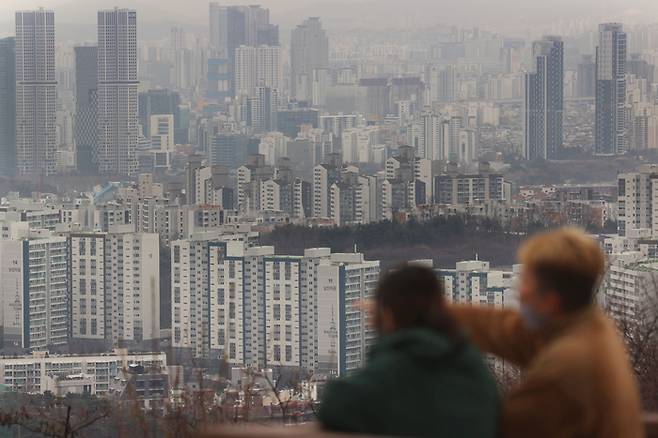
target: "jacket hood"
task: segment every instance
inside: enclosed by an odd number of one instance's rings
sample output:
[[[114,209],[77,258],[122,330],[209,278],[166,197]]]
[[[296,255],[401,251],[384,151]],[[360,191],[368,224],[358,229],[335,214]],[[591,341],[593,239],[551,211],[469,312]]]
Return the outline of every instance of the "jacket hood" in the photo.
[[[392,334],[380,337],[370,352],[370,357],[375,358],[381,355],[398,353],[406,355],[423,362],[433,363],[440,360],[444,360],[450,356],[454,356],[458,357],[463,343],[452,339],[438,332],[428,329],[406,329],[398,331]]]

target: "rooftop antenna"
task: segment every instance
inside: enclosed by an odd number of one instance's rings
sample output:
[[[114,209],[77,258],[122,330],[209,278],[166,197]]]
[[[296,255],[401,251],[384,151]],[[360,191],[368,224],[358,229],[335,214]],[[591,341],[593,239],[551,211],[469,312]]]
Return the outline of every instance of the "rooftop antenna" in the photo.
[[[358,244],[354,243],[354,253],[357,253],[357,245]]]
[[[475,260],[478,261],[479,261],[479,256],[477,252],[475,255]]]

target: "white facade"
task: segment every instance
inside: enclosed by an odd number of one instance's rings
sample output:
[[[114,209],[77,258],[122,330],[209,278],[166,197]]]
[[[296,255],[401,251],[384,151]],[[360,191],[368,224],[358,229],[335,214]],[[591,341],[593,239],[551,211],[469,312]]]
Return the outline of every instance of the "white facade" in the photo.
[[[611,315],[616,319],[627,324],[635,323],[646,315],[646,310],[655,306],[655,302],[649,301],[658,299],[658,260],[650,259],[638,251],[626,251],[621,253],[611,254],[610,259],[610,264],[600,288],[602,304]]]
[[[379,262],[365,262],[361,254],[331,254],[328,248],[307,249],[304,256],[275,255],[272,247],[245,247],[244,243],[200,240],[180,240],[172,243],[172,321],[174,347],[191,350],[198,357],[219,356],[234,366],[254,366],[299,367],[315,372],[321,365],[327,334],[320,324],[329,324],[328,315],[321,305],[323,293],[321,281],[337,281],[340,287],[333,296],[333,307],[340,306],[338,291],[347,299],[341,309],[349,314],[349,323],[345,326],[343,347],[345,352],[358,347],[360,353],[346,354],[345,367],[352,369],[363,363],[366,347],[371,342],[373,334],[365,325],[365,318],[357,324],[352,306],[358,299],[373,294],[379,272]],[[335,364],[332,372],[338,372]]]
[[[34,352],[31,356],[11,357],[0,357],[0,383],[9,386],[13,391],[35,393],[42,393],[49,389],[48,380],[53,376],[66,376],[83,374],[91,377],[94,387],[91,391],[98,395],[106,394],[112,381],[122,369],[127,369],[129,365],[134,364],[142,365],[146,368],[155,368],[160,369],[166,367],[166,357],[165,353],[128,354],[127,350],[116,349],[111,353],[95,355],[76,355],[67,356],[51,355],[44,351]]]
[[[282,77],[281,48],[278,46],[267,46],[263,45],[258,47],[242,46],[235,49],[235,88],[236,96],[243,96],[255,97],[256,87],[266,87],[278,90],[282,90]]]
[[[170,114],[163,114],[161,115],[151,115],[149,122],[150,125],[149,130],[151,137],[152,148],[159,149],[163,151],[173,152],[175,143],[174,138],[174,116]]]
[[[160,335],[159,236],[154,233],[117,233],[108,233],[105,244],[106,301],[105,305],[106,337],[116,344],[119,340],[139,342],[145,340],[158,339]]]
[[[621,174],[617,175],[618,185],[618,211],[617,218],[619,234],[623,236],[644,230],[650,231],[652,237],[658,237],[658,215],[654,211],[652,206],[658,205],[658,165],[642,165],[638,172]]]
[[[80,339],[91,339],[104,340],[106,324],[105,319],[105,267],[106,263],[105,254],[105,233],[89,233],[87,234],[72,234],[69,238],[70,279],[71,319],[72,337]]]
[[[209,341],[207,333],[209,329],[208,304],[207,292],[208,290],[207,273],[205,279],[203,274],[207,268],[208,262],[208,242],[204,240],[179,240],[171,242],[171,251],[172,323],[172,346],[176,348],[189,348],[198,356],[208,356]]]
[[[0,240],[0,283],[2,303],[2,317],[4,344],[32,350],[67,344],[69,329],[68,272],[67,241],[65,237],[55,237],[44,231],[38,235],[12,240]]]
[[[496,307],[516,306],[516,298],[513,293],[514,282],[517,274],[517,270],[508,271],[492,270],[488,261],[473,260],[469,261],[456,262],[456,269],[441,269],[437,272],[443,282],[446,299],[451,302],[473,304]]]
[[[329,172],[326,166],[322,165],[316,165],[313,170],[313,216],[317,218],[325,218],[329,217],[329,207],[330,203],[329,199],[330,193],[330,187],[328,178],[329,176]]]
[[[370,326],[367,313],[358,309],[356,305],[362,300],[373,297],[379,276],[380,270],[379,261],[365,261],[362,254],[332,254],[330,259],[321,261],[317,269],[317,306],[318,310],[317,321],[317,370],[323,373],[334,374],[346,374],[365,365],[367,351],[376,338],[376,334]]]

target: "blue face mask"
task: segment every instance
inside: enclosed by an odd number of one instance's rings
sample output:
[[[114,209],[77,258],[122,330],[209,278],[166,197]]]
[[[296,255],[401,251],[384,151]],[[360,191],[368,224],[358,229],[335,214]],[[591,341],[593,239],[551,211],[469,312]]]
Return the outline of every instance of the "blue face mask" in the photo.
[[[541,328],[545,325],[546,320],[544,316],[540,314],[532,307],[526,304],[521,304],[519,310],[522,318],[527,328],[531,330],[537,330]]]

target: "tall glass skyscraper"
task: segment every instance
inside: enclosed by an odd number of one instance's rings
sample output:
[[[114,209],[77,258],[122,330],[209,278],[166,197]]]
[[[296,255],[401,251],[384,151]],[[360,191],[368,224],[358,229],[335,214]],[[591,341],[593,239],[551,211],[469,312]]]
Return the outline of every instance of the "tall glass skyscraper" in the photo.
[[[542,39],[533,43],[533,56],[536,62],[535,71],[526,73],[524,84],[524,105],[523,109],[524,121],[524,155],[527,160],[544,159],[558,159],[563,142],[563,42],[558,36],[547,36]]]
[[[103,174],[124,175],[133,175],[137,169],[136,148],[139,134],[138,119],[138,108],[137,37],[136,10],[114,8],[116,9],[98,11],[98,80],[97,103],[98,149],[96,154],[99,172]]]
[[[81,46],[75,48],[76,97],[75,135],[77,168],[80,173],[87,174],[94,174],[97,166],[97,159],[94,155],[98,139],[97,112],[97,82],[98,48],[94,46]]]
[[[15,67],[15,42],[14,38],[4,38],[0,40],[0,175],[9,176],[15,174],[16,158],[16,90]]]
[[[17,173],[22,176],[45,176],[54,174],[56,170],[56,129],[57,87],[55,67],[55,33],[54,12],[41,9],[34,11],[21,11],[16,13],[16,125]]]
[[[224,59],[228,62],[230,80],[227,88],[229,96],[235,96],[235,52],[241,46],[257,47],[262,45],[269,46],[279,46],[279,29],[277,25],[271,24],[269,10],[256,5],[242,6],[224,6],[214,2],[209,5],[210,46],[213,52],[209,60]]]
[[[291,60],[291,96],[299,100],[309,101],[312,95],[313,77],[313,70],[320,69],[327,69],[329,61],[329,53],[328,38],[322,27],[319,17],[310,17],[291,31],[291,46],[290,50]]]
[[[625,121],[625,114],[626,82],[625,78],[626,68],[626,34],[623,30],[623,25],[619,23],[607,23],[599,25],[599,42],[596,52],[595,129],[595,153],[599,155],[612,155],[624,153],[627,148]]]

